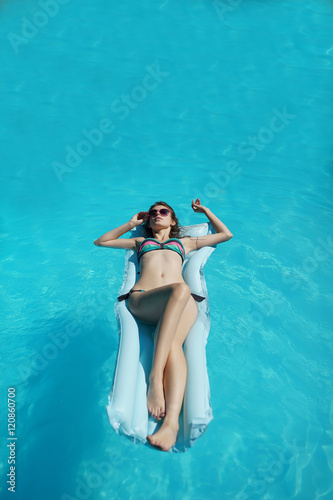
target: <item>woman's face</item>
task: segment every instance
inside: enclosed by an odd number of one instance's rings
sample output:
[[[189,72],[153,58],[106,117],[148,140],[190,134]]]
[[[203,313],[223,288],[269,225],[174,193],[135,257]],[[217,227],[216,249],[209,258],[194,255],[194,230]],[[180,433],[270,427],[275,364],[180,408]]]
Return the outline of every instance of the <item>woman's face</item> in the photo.
[[[152,229],[163,228],[167,228],[175,225],[175,223],[172,218],[171,212],[168,208],[163,205],[157,205],[153,207],[149,213],[149,224]],[[167,216],[165,211],[169,211],[168,212]]]

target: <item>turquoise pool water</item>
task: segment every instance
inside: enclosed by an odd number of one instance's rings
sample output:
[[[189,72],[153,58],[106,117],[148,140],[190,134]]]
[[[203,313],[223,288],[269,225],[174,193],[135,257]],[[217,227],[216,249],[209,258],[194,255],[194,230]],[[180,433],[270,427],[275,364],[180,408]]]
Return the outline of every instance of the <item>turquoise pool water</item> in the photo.
[[[6,0],[1,3],[1,78],[0,131],[2,141],[1,182],[1,328],[1,498],[24,500],[220,499],[327,500],[333,499],[332,274],[332,95],[332,3],[323,0],[211,1],[118,2],[75,0]],[[207,354],[214,418],[205,434],[185,454],[167,454],[134,444],[112,432],[105,409],[115,367],[118,339],[113,307],[122,279],[125,252],[96,248],[92,241],[160,198],[170,202],[184,225],[202,222],[206,219],[190,210],[191,199],[197,196],[228,225],[235,238],[217,248],[205,267],[211,314],[211,327]],[[16,496],[8,491],[7,388],[16,389]],[[71,337],[64,329],[72,323]]]

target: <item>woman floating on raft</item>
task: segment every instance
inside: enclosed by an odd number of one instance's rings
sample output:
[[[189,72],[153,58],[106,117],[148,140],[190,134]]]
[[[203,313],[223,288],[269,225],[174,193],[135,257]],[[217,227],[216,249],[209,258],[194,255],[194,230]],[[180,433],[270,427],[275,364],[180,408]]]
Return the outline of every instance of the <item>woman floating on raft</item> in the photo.
[[[231,239],[233,235],[225,225],[206,207],[198,200],[192,202],[193,212],[205,214],[217,233],[196,237],[180,237],[180,229],[175,212],[167,203],[161,201],[153,204],[148,211],[135,214],[130,221],[106,233],[94,241],[95,245],[105,247],[129,249],[136,251],[140,266],[140,277],[128,294],[118,297],[118,301],[128,299],[127,306],[134,317],[143,322],[155,325],[153,362],[149,378],[147,397],[148,412],[157,420],[165,419],[156,434],[147,436],[148,443],[157,448],[167,452],[176,442],[179,426],[179,417],[183,401],[186,383],[187,367],[183,349],[183,344],[199,313],[195,302],[205,299],[192,293],[182,277],[182,264],[187,253],[208,246],[212,246]],[[147,237],[136,237],[127,239],[118,237],[144,223]]]

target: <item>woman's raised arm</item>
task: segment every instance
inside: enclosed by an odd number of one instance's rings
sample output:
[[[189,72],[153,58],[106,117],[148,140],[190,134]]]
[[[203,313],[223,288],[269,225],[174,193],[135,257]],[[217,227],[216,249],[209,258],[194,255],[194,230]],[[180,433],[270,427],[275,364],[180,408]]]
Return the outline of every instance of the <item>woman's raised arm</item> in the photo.
[[[127,232],[132,230],[136,226],[140,225],[146,221],[148,217],[148,212],[139,212],[132,217],[130,221],[104,234],[94,241],[94,245],[114,248],[135,249],[137,241],[141,240],[143,237],[124,239],[126,238],[118,239],[118,238]]]
[[[205,246],[211,246],[227,241],[233,237],[233,235],[223,222],[214,215],[210,209],[202,205],[199,199],[195,200],[197,201],[192,200],[192,208],[194,212],[199,213],[204,213],[212,225],[216,232],[216,234],[210,234],[205,236],[184,238],[184,244],[187,248],[187,252],[194,250],[199,249]]]

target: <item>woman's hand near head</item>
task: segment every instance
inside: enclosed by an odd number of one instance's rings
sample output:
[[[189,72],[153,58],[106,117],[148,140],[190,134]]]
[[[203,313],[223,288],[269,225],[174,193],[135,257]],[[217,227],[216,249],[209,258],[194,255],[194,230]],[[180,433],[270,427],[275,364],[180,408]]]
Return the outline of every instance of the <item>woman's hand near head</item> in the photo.
[[[191,206],[194,212],[199,213],[206,213],[208,208],[202,205],[201,204],[200,200],[198,197],[195,201],[193,198]]]
[[[199,213],[204,213],[213,227],[216,233],[206,235],[195,238],[188,238],[188,241],[185,241],[188,249],[187,251],[192,251],[192,250],[201,248],[204,246],[211,246],[229,240],[233,235],[223,222],[215,215],[212,212],[208,207],[203,206],[198,198],[192,201],[192,208],[194,212]]]
[[[147,220],[149,216],[149,212],[147,212],[141,211],[133,216],[130,221],[133,226],[134,227],[138,226],[142,224]]]
[[[122,235],[145,222],[149,216],[149,212],[139,212],[132,217],[129,222],[126,223],[104,234],[96,240],[94,242],[95,245],[100,246],[111,247],[115,248],[136,249],[137,242],[142,240],[142,237],[126,238],[118,239]]]

